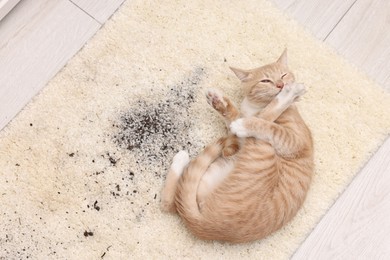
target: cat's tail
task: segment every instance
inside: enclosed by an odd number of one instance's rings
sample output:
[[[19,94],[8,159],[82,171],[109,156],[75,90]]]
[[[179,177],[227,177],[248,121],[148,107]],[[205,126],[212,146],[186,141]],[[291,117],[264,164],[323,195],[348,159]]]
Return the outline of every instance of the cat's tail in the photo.
[[[197,192],[199,184],[203,175],[207,170],[210,165],[221,155],[224,143],[226,138],[221,138],[217,142],[206,147],[203,152],[190,162],[186,170],[179,181],[176,196],[176,208],[178,212],[186,223],[187,225],[192,226],[196,225],[197,226],[201,224],[203,217],[199,209],[197,201]]]

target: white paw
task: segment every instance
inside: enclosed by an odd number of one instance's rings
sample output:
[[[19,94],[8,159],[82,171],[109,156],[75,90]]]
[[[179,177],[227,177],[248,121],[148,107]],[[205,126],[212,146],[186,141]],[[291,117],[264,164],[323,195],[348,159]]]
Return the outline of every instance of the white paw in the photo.
[[[190,160],[189,157],[188,153],[186,151],[182,150],[183,151],[180,151],[174,156],[173,161],[171,167],[173,171],[174,172],[178,175],[180,175],[183,173],[184,169],[188,164]]]
[[[218,104],[220,104],[224,107],[228,106],[227,105],[227,104],[224,100],[222,92],[220,90],[213,88],[211,88],[207,90],[206,94],[207,102],[212,106],[215,108]]]
[[[294,84],[289,84],[285,85],[281,91],[278,95],[278,99],[285,102],[292,101],[290,102],[297,101],[299,97],[306,93],[306,89],[304,85],[300,83],[292,83]]]
[[[295,99],[300,97],[304,95],[306,92],[306,87],[301,83],[295,83],[293,87],[293,91],[295,98]]]
[[[234,121],[230,124],[230,128],[231,132],[235,134],[239,137],[248,137],[249,135],[249,133],[247,129],[245,128],[244,123],[244,119],[241,118]]]

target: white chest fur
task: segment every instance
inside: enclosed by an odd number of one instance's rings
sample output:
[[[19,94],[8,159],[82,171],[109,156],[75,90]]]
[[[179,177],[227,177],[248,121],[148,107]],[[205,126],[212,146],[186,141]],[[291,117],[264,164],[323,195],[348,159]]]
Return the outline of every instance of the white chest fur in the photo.
[[[254,115],[260,111],[260,109],[256,106],[251,103],[247,98],[244,98],[243,102],[241,104],[241,112],[244,118],[245,117],[250,117]]]

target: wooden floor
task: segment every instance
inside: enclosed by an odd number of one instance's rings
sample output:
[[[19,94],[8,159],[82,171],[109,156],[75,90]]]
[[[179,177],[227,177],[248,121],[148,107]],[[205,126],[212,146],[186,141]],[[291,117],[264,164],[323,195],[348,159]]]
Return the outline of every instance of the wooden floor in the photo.
[[[97,31],[121,4],[125,0],[22,0],[0,23],[0,131],[25,105],[66,63]],[[390,139],[388,139],[346,190],[294,255],[292,259],[390,259],[390,188]],[[297,20],[317,37],[334,48],[344,57],[390,91],[390,0],[326,0],[270,0]]]
[[[304,259],[390,259],[390,139],[388,139],[381,148],[358,175],[294,255],[293,259],[299,260]],[[334,0],[323,1],[319,0],[272,0],[275,4],[297,20],[319,39],[333,47],[340,54],[367,74],[390,92],[390,0],[346,0],[342,1]]]
[[[4,127],[38,92],[67,62],[99,29],[124,0],[71,0],[22,0],[11,12],[0,21],[0,130]]]

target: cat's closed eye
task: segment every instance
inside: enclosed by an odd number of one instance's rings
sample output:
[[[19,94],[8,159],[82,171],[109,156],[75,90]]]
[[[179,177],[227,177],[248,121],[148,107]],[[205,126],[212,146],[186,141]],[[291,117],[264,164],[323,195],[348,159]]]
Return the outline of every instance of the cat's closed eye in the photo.
[[[288,73],[284,73],[281,77],[283,79],[286,75],[287,77]]]
[[[268,79],[264,79],[259,82],[266,83],[274,83],[270,80]]]

